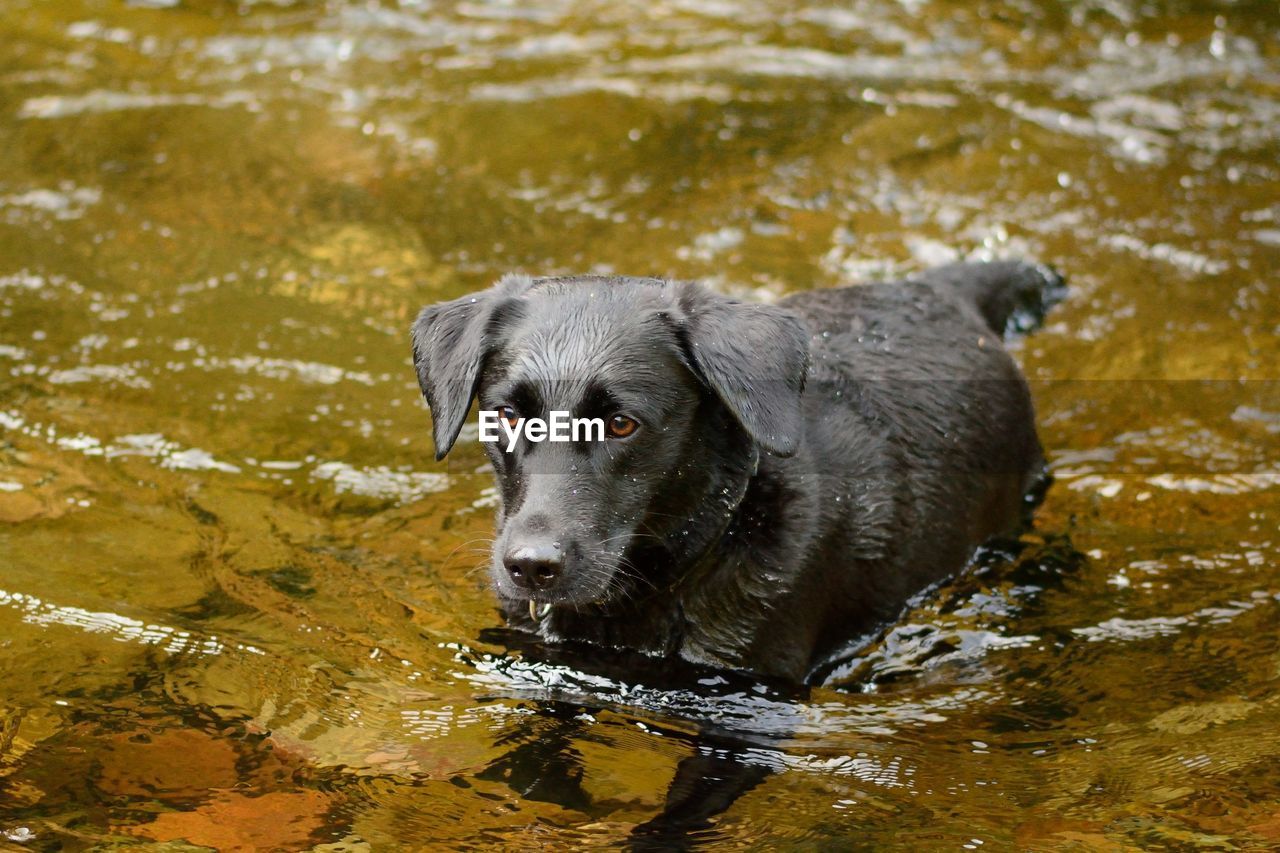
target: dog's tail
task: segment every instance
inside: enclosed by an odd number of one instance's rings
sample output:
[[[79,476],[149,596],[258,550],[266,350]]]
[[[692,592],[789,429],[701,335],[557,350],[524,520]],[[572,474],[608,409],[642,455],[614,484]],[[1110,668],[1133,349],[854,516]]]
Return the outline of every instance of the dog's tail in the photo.
[[[975,305],[992,330],[1003,335],[1031,332],[1040,326],[1049,310],[1065,296],[1066,288],[1063,278],[1050,266],[1017,260],[985,262],[960,262],[932,269],[920,275],[919,279],[958,291],[961,298]]]

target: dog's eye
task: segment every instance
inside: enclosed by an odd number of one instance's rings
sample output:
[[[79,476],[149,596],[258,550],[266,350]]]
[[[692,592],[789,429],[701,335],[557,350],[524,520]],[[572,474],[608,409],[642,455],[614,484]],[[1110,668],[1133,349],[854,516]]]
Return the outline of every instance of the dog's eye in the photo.
[[[637,421],[624,415],[616,414],[609,419],[607,423],[607,432],[610,438],[626,438],[635,432],[639,425]]]
[[[517,428],[519,417],[514,409],[510,406],[502,406],[497,409],[500,418],[506,421],[512,428]]]

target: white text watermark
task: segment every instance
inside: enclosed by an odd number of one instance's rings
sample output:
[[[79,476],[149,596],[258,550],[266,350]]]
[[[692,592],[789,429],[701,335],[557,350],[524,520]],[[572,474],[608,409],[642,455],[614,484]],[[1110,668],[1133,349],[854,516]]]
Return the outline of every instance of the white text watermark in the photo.
[[[545,440],[555,442],[601,441],[605,440],[605,421],[601,418],[573,418],[569,411],[556,410],[551,412],[548,419],[536,418],[516,418],[514,423],[501,416],[498,410],[482,410],[479,414],[479,438],[482,442],[495,443],[506,437],[506,452],[511,452],[522,435],[531,442],[538,443]]]

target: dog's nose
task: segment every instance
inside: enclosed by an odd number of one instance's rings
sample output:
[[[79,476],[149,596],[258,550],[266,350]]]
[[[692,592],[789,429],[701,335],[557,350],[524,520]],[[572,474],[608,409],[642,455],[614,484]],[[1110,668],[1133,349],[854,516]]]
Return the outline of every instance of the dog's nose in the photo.
[[[504,560],[505,567],[514,582],[523,589],[531,591],[542,591],[553,585],[562,573],[563,565],[563,555],[557,542],[519,545],[507,551]]]

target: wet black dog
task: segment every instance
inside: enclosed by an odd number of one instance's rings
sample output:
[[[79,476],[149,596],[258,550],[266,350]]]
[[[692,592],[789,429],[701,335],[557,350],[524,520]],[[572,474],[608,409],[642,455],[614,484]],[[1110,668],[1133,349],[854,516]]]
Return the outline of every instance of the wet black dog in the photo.
[[[510,623],[554,641],[586,641],[793,680],[809,677],[851,639],[896,616],[910,595],[963,567],[979,543],[1017,526],[1044,466],[1027,385],[1000,340],[1021,309],[1040,311],[1061,282],[1048,269],[1014,261],[941,267],[904,282],[802,292],[768,306],[729,299],[693,283],[622,277],[505,278],[489,290],[422,310],[412,330],[414,363],[432,413],[437,459],[453,446],[474,399],[513,423],[559,411],[606,422],[603,441],[488,443],[502,498],[491,573]]]

